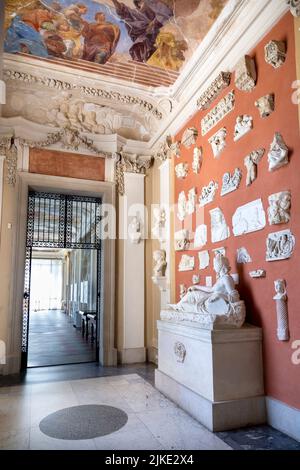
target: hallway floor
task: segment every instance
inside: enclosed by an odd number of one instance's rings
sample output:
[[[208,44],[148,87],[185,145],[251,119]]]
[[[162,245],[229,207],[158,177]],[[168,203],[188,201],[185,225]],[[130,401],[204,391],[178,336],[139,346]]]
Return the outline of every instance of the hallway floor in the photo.
[[[84,338],[82,338],[81,331],[73,327],[73,322],[71,317],[59,310],[30,312],[30,320],[28,350],[28,367],[42,366],[86,362],[94,361],[96,353],[93,345]]]

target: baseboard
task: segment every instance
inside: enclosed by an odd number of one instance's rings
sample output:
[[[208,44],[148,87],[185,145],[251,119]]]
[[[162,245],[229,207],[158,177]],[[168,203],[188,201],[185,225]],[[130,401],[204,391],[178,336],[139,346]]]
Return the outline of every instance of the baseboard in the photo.
[[[158,348],[152,346],[147,348],[147,362],[153,363],[157,365],[158,365]]]
[[[118,363],[123,364],[127,364],[142,363],[146,362],[146,348],[130,348],[128,349],[123,349],[118,351]]]
[[[292,407],[282,402],[270,397],[266,397],[267,420],[269,425],[288,435],[296,440],[300,441],[300,410]]]

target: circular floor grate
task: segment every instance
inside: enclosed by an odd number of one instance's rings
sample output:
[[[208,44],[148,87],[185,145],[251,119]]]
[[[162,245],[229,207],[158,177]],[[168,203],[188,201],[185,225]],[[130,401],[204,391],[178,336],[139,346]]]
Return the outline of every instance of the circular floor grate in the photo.
[[[110,434],[122,428],[128,422],[128,415],[122,410],[114,407],[103,405],[83,405],[66,408],[58,411],[47,416],[41,421],[39,426],[41,431],[48,436],[56,439],[73,440],[79,440],[90,439]]]

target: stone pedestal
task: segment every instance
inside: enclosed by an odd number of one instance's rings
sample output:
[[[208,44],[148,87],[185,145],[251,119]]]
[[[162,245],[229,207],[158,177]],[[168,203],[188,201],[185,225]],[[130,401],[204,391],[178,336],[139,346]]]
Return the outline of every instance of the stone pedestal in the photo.
[[[262,333],[260,328],[247,325],[237,329],[207,330],[194,326],[165,321],[158,321],[159,338],[158,349],[158,367],[155,378],[155,384],[158,389],[190,414],[205,426],[212,431],[223,431],[249,425],[261,424],[266,421],[263,381],[261,347]]]

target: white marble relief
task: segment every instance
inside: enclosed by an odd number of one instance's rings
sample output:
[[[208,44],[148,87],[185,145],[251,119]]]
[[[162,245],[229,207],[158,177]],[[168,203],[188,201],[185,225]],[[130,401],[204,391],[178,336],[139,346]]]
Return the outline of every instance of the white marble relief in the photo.
[[[196,274],[194,276],[193,274],[192,280],[192,284],[195,285],[199,284],[200,280],[200,276]]]
[[[210,262],[210,258],[209,251],[205,250],[207,251],[202,251],[198,253],[199,263],[199,269],[201,270],[205,269],[209,266]]]
[[[247,92],[251,92],[254,88],[256,84],[257,76],[255,61],[251,57],[246,55],[241,58],[236,67],[235,72],[235,85],[239,90]]]
[[[290,221],[291,197],[291,191],[283,191],[270,195],[268,199],[269,201],[268,216],[269,224],[274,225],[287,223]]]
[[[266,226],[266,218],[265,213],[261,199],[257,199],[249,203],[238,208],[233,216],[232,220],[233,230],[234,236],[238,236],[249,233],[261,230]]]
[[[184,179],[187,177],[188,173],[188,163],[181,163],[177,165],[176,164],[175,169],[176,177],[179,179]]]
[[[257,269],[259,270],[256,270],[249,272],[250,277],[255,279],[256,278],[265,278],[266,276],[266,271],[262,269]]]
[[[211,104],[220,94],[224,89],[230,85],[231,77],[231,72],[220,72],[220,73],[199,98],[197,101],[197,105],[200,110],[204,110],[209,108]]]
[[[190,239],[189,230],[186,230],[184,229],[176,232],[174,237],[175,247],[175,251],[184,251],[188,249],[190,244]]]
[[[203,151],[202,147],[195,147],[193,151],[193,159],[192,168],[194,173],[197,174],[198,174],[201,168],[203,159]]]
[[[188,195],[187,206],[186,204],[187,213],[190,215],[194,213],[196,209],[197,196],[197,192],[196,188],[193,188],[189,190]]]
[[[208,204],[214,201],[218,187],[218,183],[213,181],[212,181],[208,184],[209,185],[202,188],[201,194],[199,198],[199,202],[201,208]]]
[[[261,118],[265,118],[270,116],[275,109],[275,95],[273,94],[268,94],[260,98],[255,102],[255,106],[258,108],[260,115]]]
[[[222,99],[201,121],[202,136],[204,136],[214,127],[230,112],[234,109],[235,103],[235,93],[236,92],[232,91]]]
[[[217,253],[219,253],[223,255],[224,256],[226,256],[226,248],[224,247],[218,247],[220,248],[216,248],[212,250],[214,254],[215,257]]]
[[[180,193],[178,199],[177,216],[180,221],[183,221],[185,218],[187,214],[187,201],[186,196],[184,191],[183,191],[181,192]]]
[[[213,285],[213,280],[212,276],[206,276],[206,287],[212,287]]]
[[[246,310],[244,302],[240,300],[239,292],[236,289],[233,278],[230,274],[230,265],[228,259],[218,253],[214,260],[214,269],[218,279],[215,285],[209,289],[207,287],[195,286],[190,287],[186,295],[182,298],[180,302],[174,305],[169,305],[169,310],[161,311],[161,319],[171,321],[193,321],[198,323],[204,328],[212,329],[216,324],[228,327],[233,327],[240,328],[244,323],[246,314]]]
[[[180,271],[178,272],[193,271],[195,267],[195,257],[193,256],[183,255],[180,262],[178,270]]]
[[[141,228],[141,224],[138,215],[132,218],[131,222],[128,227],[128,232],[129,238],[132,244],[139,244],[141,241],[142,237]]]
[[[242,178],[242,171],[238,168],[237,167],[232,175],[228,172],[223,175],[222,182],[221,196],[223,196],[234,191],[238,189]]]
[[[164,207],[156,207],[153,209],[153,213],[154,221],[152,231],[154,238],[160,241],[164,241],[166,237],[166,233],[165,233],[167,217],[166,211]]]
[[[276,304],[277,326],[277,337],[279,341],[288,341],[290,338],[289,330],[288,313],[288,309],[287,300],[288,302],[286,287],[286,281],[282,279],[279,279],[274,282],[275,291],[276,293],[273,298]]]
[[[237,117],[235,126],[234,135],[234,140],[235,142],[239,140],[245,135],[252,130],[253,126],[253,120],[252,116],[248,115],[241,115]]]
[[[187,286],[184,284],[180,284],[179,288],[179,292],[180,298],[181,299],[184,297],[187,292]]]
[[[256,180],[257,176],[257,169],[258,165],[262,158],[265,152],[265,149],[260,149],[253,151],[248,155],[245,157],[244,162],[247,172],[246,182],[246,186],[249,186]]]
[[[271,40],[270,42],[265,45],[265,60],[267,63],[275,68],[277,68],[281,67],[284,63],[286,59],[286,42],[282,41]]]
[[[268,261],[274,261],[287,259],[291,257],[293,253],[295,245],[295,238],[293,234],[292,234],[290,230],[281,231],[269,234],[267,239],[266,246],[267,244],[266,259]]]
[[[289,164],[289,160],[288,156],[289,150],[283,139],[282,135],[278,132],[276,132],[269,151],[268,156],[269,167],[269,171],[273,171],[280,168],[285,165]]]
[[[226,147],[226,140],[227,132],[226,128],[222,128],[215,134],[209,139],[209,144],[210,142],[213,152],[214,158],[218,158]]]
[[[298,17],[300,16],[300,0],[286,0],[287,5],[288,5],[293,16]]]
[[[165,277],[167,265],[166,258],[166,254],[165,250],[155,250],[153,254],[154,267],[153,270],[153,277],[156,278]]]
[[[194,248],[200,248],[206,245],[207,241],[207,227],[204,223],[196,228],[196,230],[194,238]]]
[[[224,240],[230,237],[230,230],[227,224],[223,213],[221,209],[220,208],[216,208],[210,211],[211,223],[211,235],[212,243],[216,243]]]
[[[188,149],[193,145],[195,144],[198,136],[198,131],[196,128],[192,127],[193,128],[187,128],[184,132],[182,138],[182,142],[181,140],[182,145]]]
[[[180,363],[184,363],[186,355],[186,348],[184,344],[180,342],[176,341],[174,345],[174,353],[177,359],[177,362]]]
[[[163,162],[174,157],[180,158],[181,154],[180,141],[175,141],[173,137],[169,135],[168,135],[164,141],[159,146],[154,158]]]
[[[252,260],[250,255],[245,247],[240,247],[242,248],[237,249],[237,263],[240,264],[246,264],[252,262]]]

